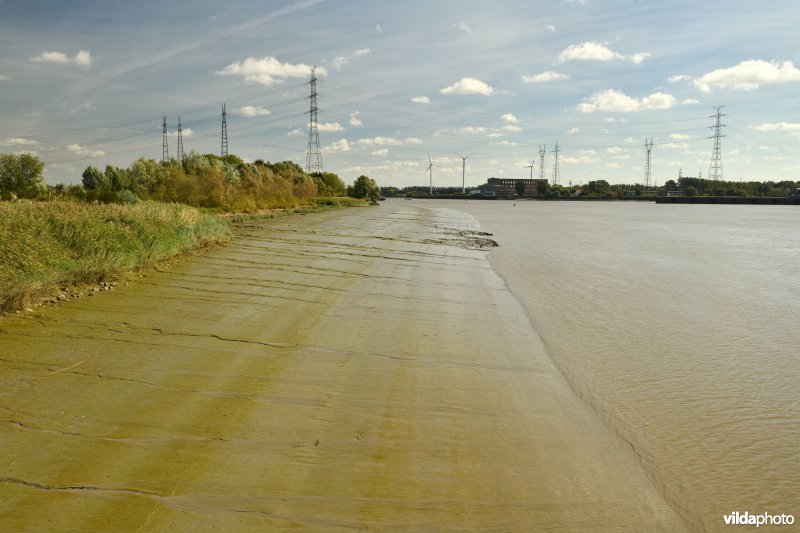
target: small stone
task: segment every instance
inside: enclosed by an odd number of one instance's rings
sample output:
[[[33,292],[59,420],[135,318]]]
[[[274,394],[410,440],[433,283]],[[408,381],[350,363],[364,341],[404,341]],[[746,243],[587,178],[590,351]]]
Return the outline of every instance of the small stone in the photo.
[[[66,295],[62,293],[57,296],[57,298],[59,301],[63,301],[67,300],[67,296]]]
[[[92,290],[92,292],[96,292],[95,293],[100,291],[101,290],[97,287],[93,287]]]

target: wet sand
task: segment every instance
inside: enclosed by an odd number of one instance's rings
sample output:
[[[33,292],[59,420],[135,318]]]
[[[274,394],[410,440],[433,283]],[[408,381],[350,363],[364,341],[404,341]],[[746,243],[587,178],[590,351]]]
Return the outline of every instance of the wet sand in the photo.
[[[686,528],[647,479],[635,456],[575,395],[552,364],[523,309],[489,265],[480,236],[450,230],[478,229],[468,215],[391,202],[378,208],[352,209],[249,223],[234,243],[202,253],[165,273],[154,273],[127,287],[44,310],[38,319],[0,321],[0,530],[306,530],[679,531]]]

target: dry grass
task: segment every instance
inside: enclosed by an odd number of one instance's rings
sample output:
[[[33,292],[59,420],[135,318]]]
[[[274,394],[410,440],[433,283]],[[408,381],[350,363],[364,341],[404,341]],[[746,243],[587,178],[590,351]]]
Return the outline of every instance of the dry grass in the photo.
[[[21,309],[58,286],[95,282],[150,265],[212,242],[228,240],[231,234],[228,224],[217,216],[203,214],[193,208],[181,205],[147,202],[131,205],[93,205],[58,201],[54,202],[0,202],[0,311],[8,312]]]

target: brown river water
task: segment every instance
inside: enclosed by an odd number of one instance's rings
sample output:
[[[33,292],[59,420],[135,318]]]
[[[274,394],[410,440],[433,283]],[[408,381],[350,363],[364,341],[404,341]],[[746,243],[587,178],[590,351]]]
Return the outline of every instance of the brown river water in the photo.
[[[607,202],[418,202],[414,204],[466,211],[501,244],[490,256],[490,261],[526,309],[548,353],[578,395],[588,403],[624,445],[632,447],[652,482],[670,505],[696,530],[728,530],[723,517],[733,512],[770,515],[791,514],[800,520],[800,320],[800,209],[792,206],[708,206]],[[770,526],[771,532],[787,526]]]

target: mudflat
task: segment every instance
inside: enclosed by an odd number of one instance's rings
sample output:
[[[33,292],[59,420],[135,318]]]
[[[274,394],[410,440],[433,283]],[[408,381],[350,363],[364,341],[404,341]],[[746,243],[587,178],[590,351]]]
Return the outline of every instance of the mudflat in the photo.
[[[0,530],[183,530],[308,530],[679,531],[686,527],[651,484],[633,454],[571,390],[548,357],[525,312],[487,261],[487,239],[467,214],[390,202],[378,208],[349,209],[242,224],[234,243],[206,251],[164,273],[152,273],[129,286],[45,309],[35,318],[4,320],[0,331]]]

